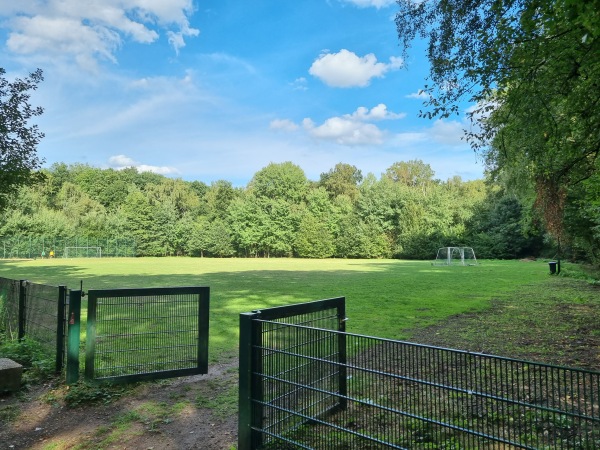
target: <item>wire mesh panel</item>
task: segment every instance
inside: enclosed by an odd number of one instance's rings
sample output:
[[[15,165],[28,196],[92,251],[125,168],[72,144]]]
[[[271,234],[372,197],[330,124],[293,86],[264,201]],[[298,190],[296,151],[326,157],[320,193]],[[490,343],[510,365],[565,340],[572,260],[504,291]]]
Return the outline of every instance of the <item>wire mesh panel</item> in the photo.
[[[208,373],[208,331],[209,287],[180,287],[172,288],[89,290],[85,373],[87,379],[129,381],[163,378],[193,374]]]
[[[65,314],[66,298],[66,286],[53,286],[0,278],[0,316],[7,339],[15,340],[26,337],[39,343],[45,349],[46,353],[55,359],[55,372],[60,372],[64,363],[66,322]]]
[[[18,338],[19,326],[19,281],[5,278],[0,278],[0,332],[5,333],[7,340],[15,340]]]
[[[40,343],[55,359],[55,368],[58,373],[61,369],[64,361],[66,322],[65,316],[66,286],[51,286],[24,281],[21,285],[24,293],[24,308],[22,308],[22,319],[24,326],[23,335]]]
[[[273,445],[281,442],[282,437],[301,427],[308,420],[325,415],[344,407],[346,383],[345,362],[345,336],[341,334],[330,334],[327,330],[344,330],[345,306],[343,297],[264,310],[255,312],[254,329],[251,338],[256,356],[247,368],[242,361],[244,355],[240,355],[240,377],[250,379],[252,399],[248,407],[252,411],[240,411],[240,434],[247,433],[249,424],[255,444]],[[299,328],[288,328],[285,323],[299,324]],[[241,342],[249,337],[240,332]],[[241,388],[240,397],[248,397]],[[242,344],[239,351],[245,351]]]
[[[346,407],[328,415],[313,414],[310,407],[299,408],[291,401],[282,408],[274,402],[267,408],[281,410],[305,424],[266,440],[254,448],[369,449],[399,448],[404,449],[440,449],[444,448],[469,449],[525,448],[532,449],[600,449],[600,373],[541,364],[492,356],[349,334],[345,334],[348,360],[346,366],[347,384]],[[278,327],[280,333],[288,336],[285,347],[298,366],[337,363],[303,351],[302,343],[308,340],[324,342],[340,333],[332,331],[310,329],[305,326],[272,322],[268,327]],[[296,392],[310,391],[317,399],[339,394],[338,390],[329,390],[327,383],[318,383],[318,370],[309,384],[297,379],[280,381],[295,387]],[[283,352],[279,343],[268,341],[255,351],[261,355]],[[294,336],[298,336],[298,346],[293,344]],[[263,367],[263,378],[270,372]]]

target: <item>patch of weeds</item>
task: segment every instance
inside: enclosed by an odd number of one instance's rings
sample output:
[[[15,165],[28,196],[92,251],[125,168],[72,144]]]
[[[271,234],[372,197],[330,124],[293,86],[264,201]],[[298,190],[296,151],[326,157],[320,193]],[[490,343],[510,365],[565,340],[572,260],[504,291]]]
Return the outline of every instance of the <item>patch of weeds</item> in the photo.
[[[95,432],[96,442],[89,441],[76,445],[72,450],[99,450],[107,448],[116,443],[124,441],[128,437],[142,434],[138,431],[132,431],[133,425],[141,421],[142,417],[137,411],[127,411],[116,415],[109,426],[103,425],[97,428]]]
[[[0,423],[7,424],[14,421],[19,415],[19,410],[17,405],[10,405],[6,406],[0,407]]]
[[[46,403],[55,407],[61,406],[60,405],[60,401],[62,397],[60,391],[56,390],[51,390],[47,392],[40,396],[40,400]]]
[[[186,394],[184,392],[178,391],[172,391],[174,392],[170,392],[168,396],[171,400],[176,400],[180,399],[185,398]]]
[[[73,407],[91,404],[96,404],[100,403],[107,404],[116,400],[128,392],[128,389],[133,385],[98,385],[84,382],[80,382],[69,387],[68,392],[64,395],[64,400],[67,406]]]
[[[186,401],[180,402],[171,405],[165,402],[148,402],[141,405],[134,411],[138,416],[137,421],[143,424],[148,431],[155,432],[159,431],[159,426],[171,423],[174,419],[172,418],[191,405]]]
[[[195,403],[197,407],[209,409],[217,418],[224,419],[236,413],[238,405],[238,390],[237,385],[230,385],[230,383],[221,383],[213,382],[212,386],[209,386],[216,395],[206,396],[208,395],[200,394],[196,397]]]
[[[22,365],[24,369],[23,372],[23,383],[33,383],[45,380],[50,378],[54,375],[55,365],[55,359],[51,352],[44,348],[40,343],[28,338],[24,338],[21,340],[13,340],[3,341],[0,345],[0,356],[10,359]]]

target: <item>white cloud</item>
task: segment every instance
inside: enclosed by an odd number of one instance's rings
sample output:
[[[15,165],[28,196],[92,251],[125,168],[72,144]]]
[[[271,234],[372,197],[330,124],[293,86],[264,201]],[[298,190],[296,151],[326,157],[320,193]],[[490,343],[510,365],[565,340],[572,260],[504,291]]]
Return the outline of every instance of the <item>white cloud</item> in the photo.
[[[379,78],[383,77],[385,73],[391,70],[396,70],[402,67],[403,62],[401,58],[391,56],[389,64],[378,62],[376,56],[371,53],[361,57],[350,51],[343,49],[336,53],[323,53],[314,61],[309,70],[310,74],[320,79],[329,86],[345,88],[352,87],[363,87],[368,86],[372,78]]]
[[[240,68],[251,74],[255,74],[256,70],[253,66],[243,59],[225,53],[219,52],[203,55],[206,58],[215,63],[222,64],[230,66],[234,68]]]
[[[352,146],[363,145],[379,145],[383,143],[383,132],[375,125],[356,121],[341,117],[334,117],[327,119],[321,126],[316,126],[312,120],[307,118],[303,120],[304,129],[308,132],[311,137],[318,139],[333,141],[339,144]]]
[[[412,93],[405,96],[405,98],[418,99],[426,100],[430,98],[429,94],[422,90],[417,91],[419,92]]]
[[[109,166],[114,169],[118,170],[122,170],[126,168],[132,167],[136,168],[140,172],[151,172],[163,175],[168,175],[179,174],[178,170],[172,167],[162,166],[154,166],[150,165],[142,164],[125,155],[117,155],[109,157]]]
[[[390,6],[396,2],[396,0],[343,0],[344,2],[353,4],[359,7],[363,8],[370,7],[374,7],[378,9],[381,8]]]
[[[21,0],[11,7],[0,7],[0,16],[10,17],[3,24],[9,31],[6,46],[12,52],[18,55],[37,56],[48,61],[58,59],[70,58],[88,70],[94,70],[98,58],[114,62],[116,50],[122,45],[124,39],[130,39],[138,43],[149,44],[155,42],[159,37],[159,32],[163,31],[176,52],[185,45],[184,37],[198,36],[199,31],[190,27],[188,17],[193,11],[192,0],[86,0],[67,0],[25,1]]]
[[[368,122],[387,120],[397,120],[406,116],[402,113],[394,113],[388,110],[386,104],[380,104],[370,109],[362,106],[352,113],[326,119],[323,124],[317,126],[311,118],[305,118],[302,122],[302,128],[314,139],[335,142],[342,145],[352,146],[367,145],[379,145],[383,144],[385,132],[376,126]],[[289,119],[277,119],[270,122],[270,128],[274,130],[287,131],[295,131],[300,127]]]
[[[292,132],[298,130],[299,126],[292,121],[287,119],[276,119],[270,122],[270,129],[275,130],[279,130],[288,132]]]
[[[440,144],[458,146],[466,144],[463,138],[464,136],[465,123],[456,121],[439,119],[435,121],[431,128],[430,132],[433,139]]]
[[[360,107],[354,112],[348,115],[344,115],[344,117],[349,119],[361,121],[370,121],[391,120],[404,118],[407,115],[404,113],[395,113],[388,111],[386,104],[379,104],[370,110],[365,107]]]
[[[290,83],[291,87],[292,85],[293,90],[299,90],[304,91],[308,90],[307,83],[307,79],[303,77],[301,77],[296,79],[293,83]]]

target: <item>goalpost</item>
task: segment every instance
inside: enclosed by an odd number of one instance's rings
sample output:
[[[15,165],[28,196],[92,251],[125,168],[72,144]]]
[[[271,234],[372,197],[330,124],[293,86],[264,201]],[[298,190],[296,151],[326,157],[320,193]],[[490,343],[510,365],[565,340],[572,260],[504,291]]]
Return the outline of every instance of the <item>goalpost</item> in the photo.
[[[477,262],[474,251],[471,247],[442,247],[437,251],[436,260],[431,265],[477,265]]]
[[[102,251],[101,247],[64,247],[64,258],[75,258],[94,257],[98,257],[98,258],[102,256]]]

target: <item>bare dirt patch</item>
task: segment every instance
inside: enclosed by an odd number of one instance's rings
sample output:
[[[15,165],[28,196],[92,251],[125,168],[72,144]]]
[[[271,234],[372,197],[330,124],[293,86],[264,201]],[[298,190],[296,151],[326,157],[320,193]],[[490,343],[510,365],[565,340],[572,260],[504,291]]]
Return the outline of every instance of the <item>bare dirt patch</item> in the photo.
[[[188,377],[159,382],[142,384],[116,401],[93,406],[67,407],[64,400],[65,387],[48,384],[30,389],[18,395],[6,395],[0,398],[0,449],[23,449],[170,449],[232,449],[237,441],[237,404],[231,404],[230,391],[237,390],[237,361],[231,361],[224,365],[212,365],[208,374]],[[15,408],[18,412],[15,418]]]

